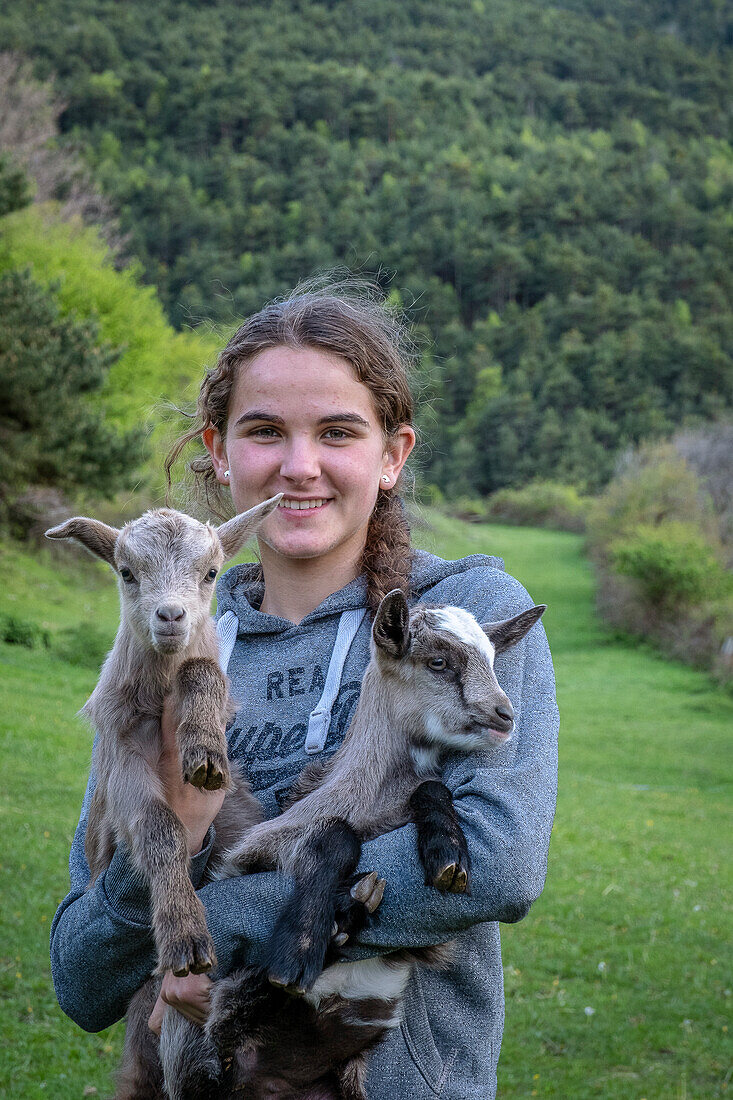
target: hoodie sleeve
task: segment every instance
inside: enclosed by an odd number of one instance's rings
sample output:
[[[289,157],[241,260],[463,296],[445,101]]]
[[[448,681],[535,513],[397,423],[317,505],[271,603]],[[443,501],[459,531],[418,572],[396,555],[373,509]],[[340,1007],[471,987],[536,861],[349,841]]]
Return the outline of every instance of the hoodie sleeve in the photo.
[[[471,864],[471,896],[442,894],[426,884],[417,852],[416,829],[411,823],[364,845],[359,871],[376,870],[387,882],[384,899],[376,915],[347,954],[354,959],[389,950],[444,942],[475,923],[487,921],[515,922],[523,918],[543,888],[556,797],[558,716],[553,669],[545,633],[540,622],[515,646],[496,657],[496,675],[513,703],[517,723],[512,742],[490,754],[454,755],[446,762],[442,779],[450,789],[467,840]],[[533,604],[521,584],[500,571],[481,569],[467,573],[464,591],[445,591],[442,584],[426,595],[431,602],[451,602],[469,610],[484,622],[513,616]]]
[[[70,890],[57,911],[51,929],[51,967],[54,986],[61,1009],[86,1031],[99,1031],[122,1018],[133,995],[155,969],[156,955],[151,923],[150,896],[147,884],[133,864],[123,843],[118,846],[108,868],[89,889],[89,870],[83,848],[89,805],[94,788],[93,776],[88,785],[70,855]],[[215,944],[220,973],[226,973],[243,963],[261,961],[277,916],[287,896],[289,879],[274,873],[263,873],[206,885],[198,893],[206,909],[208,926]],[[201,883],[215,837],[211,828],[201,851],[191,860],[191,877],[195,888]]]

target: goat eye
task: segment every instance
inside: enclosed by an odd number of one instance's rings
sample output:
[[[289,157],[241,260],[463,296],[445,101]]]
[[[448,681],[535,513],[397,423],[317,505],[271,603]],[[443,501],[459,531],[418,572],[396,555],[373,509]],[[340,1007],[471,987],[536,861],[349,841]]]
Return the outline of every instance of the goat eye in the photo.
[[[427,667],[434,671],[444,671],[447,667],[447,661],[443,658],[439,658],[435,657],[427,661]]]
[[[211,568],[206,575],[206,580],[213,582],[216,578],[218,570],[215,568]]]
[[[126,567],[122,567],[120,570],[120,575],[124,582],[129,583],[135,583],[135,578],[133,574],[130,569]]]

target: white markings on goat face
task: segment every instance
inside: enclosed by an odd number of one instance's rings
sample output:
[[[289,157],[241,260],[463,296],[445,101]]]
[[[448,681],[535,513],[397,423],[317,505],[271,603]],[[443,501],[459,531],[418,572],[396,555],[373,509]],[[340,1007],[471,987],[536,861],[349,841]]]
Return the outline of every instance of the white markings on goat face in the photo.
[[[164,653],[174,653],[188,646],[191,637],[209,617],[215,577],[224,560],[221,546],[213,528],[179,512],[167,508],[149,512],[124,527],[117,542],[115,560],[121,580],[120,588],[126,620],[142,643]]]
[[[451,633],[468,646],[474,647],[486,656],[492,669],[494,668],[495,648],[476,620],[469,612],[457,607],[447,607],[439,609],[435,609],[428,612],[428,621],[430,625],[437,629]]]
[[[422,701],[422,737],[425,745],[443,750],[473,751],[490,748],[508,739],[512,727],[510,702],[497,681],[494,669],[495,648],[477,621],[469,612],[457,607],[415,609],[411,623],[414,638],[409,661],[414,671],[413,691]],[[417,768],[424,764],[422,757],[414,758]]]

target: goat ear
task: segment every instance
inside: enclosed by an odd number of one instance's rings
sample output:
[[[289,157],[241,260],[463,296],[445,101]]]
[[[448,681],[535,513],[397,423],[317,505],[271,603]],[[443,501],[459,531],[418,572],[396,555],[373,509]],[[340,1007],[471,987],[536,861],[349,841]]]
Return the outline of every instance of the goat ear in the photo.
[[[510,619],[490,623],[482,624],[482,628],[494,646],[497,653],[509,648],[521,640],[531,628],[541,617],[546,609],[547,605],[537,605]]]
[[[119,530],[95,519],[83,517],[74,517],[57,526],[46,531],[45,536],[50,539],[75,539],[81,543],[89,550],[114,568],[114,552]]]
[[[378,608],[373,624],[372,633],[375,644],[390,655],[396,658],[402,658],[408,650],[410,640],[409,623],[409,611],[406,598],[401,589],[395,589],[384,596]]]
[[[216,529],[226,560],[234,556],[255,533],[265,518],[271,514],[276,508],[284,494],[281,493],[236,516]]]

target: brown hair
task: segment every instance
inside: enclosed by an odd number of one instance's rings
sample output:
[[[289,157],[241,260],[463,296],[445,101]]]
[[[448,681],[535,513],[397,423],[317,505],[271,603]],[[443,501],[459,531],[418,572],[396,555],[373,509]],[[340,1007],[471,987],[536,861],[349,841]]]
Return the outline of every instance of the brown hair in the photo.
[[[273,301],[243,323],[220,353],[216,366],[207,373],[202,383],[192,426],[176,441],[164,463],[170,488],[172,467],[186,445],[211,427],[225,435],[231,391],[240,368],[266,349],[278,346],[318,348],[346,359],[352,366],[358,380],[370,390],[385,439],[389,439],[402,424],[413,424],[414,405],[409,383],[409,369],[413,351],[404,320],[388,308],[375,288],[354,280],[301,284],[286,298]],[[367,605],[373,613],[385,593],[397,587],[409,593],[412,555],[409,530],[400,493],[402,474],[393,490],[380,489],[368,526],[366,542],[360,565],[367,582]],[[189,464],[197,494],[222,519],[231,514],[231,507],[218,481],[209,453],[196,456]]]

